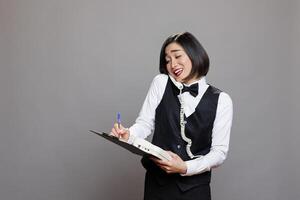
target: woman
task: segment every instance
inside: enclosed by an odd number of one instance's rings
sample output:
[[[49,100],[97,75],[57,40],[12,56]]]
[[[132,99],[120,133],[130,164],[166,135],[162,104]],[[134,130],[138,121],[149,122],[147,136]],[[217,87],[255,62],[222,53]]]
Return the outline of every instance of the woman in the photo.
[[[135,137],[140,137],[145,138],[154,131],[152,143],[168,151],[172,158],[170,161],[164,161],[151,157],[143,157],[142,163],[146,170],[144,200],[165,199],[197,199],[206,200],[211,199],[210,188],[211,170],[223,163],[227,155],[229,144],[230,132],[232,120],[232,101],[228,94],[206,83],[206,78],[209,68],[209,59],[207,53],[199,42],[191,33],[186,32],[168,37],[162,46],[160,56],[160,74],[155,77],[151,85],[139,115],[134,125],[127,129],[122,126],[115,125],[111,133],[131,143]]]

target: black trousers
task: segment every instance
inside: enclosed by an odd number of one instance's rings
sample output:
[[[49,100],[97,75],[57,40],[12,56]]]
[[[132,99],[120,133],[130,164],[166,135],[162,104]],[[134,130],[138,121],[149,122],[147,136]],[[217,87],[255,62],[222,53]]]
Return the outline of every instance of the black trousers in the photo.
[[[160,184],[156,179],[154,174],[148,171],[146,172],[145,181],[144,196],[144,200],[211,200],[211,196],[210,185],[208,184],[202,184],[183,192],[178,186],[176,182],[176,178],[169,181],[165,184]]]

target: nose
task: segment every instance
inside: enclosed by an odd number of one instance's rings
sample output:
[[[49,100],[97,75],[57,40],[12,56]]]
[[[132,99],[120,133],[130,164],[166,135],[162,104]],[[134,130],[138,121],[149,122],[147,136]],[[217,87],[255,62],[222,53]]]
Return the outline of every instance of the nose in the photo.
[[[171,61],[171,67],[173,68],[177,66],[177,62],[176,59],[171,59],[170,63]]]

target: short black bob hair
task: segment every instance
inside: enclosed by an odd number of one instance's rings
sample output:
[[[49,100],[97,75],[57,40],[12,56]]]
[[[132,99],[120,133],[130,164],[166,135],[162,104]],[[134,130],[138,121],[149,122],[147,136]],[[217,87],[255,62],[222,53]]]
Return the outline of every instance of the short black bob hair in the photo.
[[[164,43],[163,43],[160,54],[160,62],[159,69],[160,73],[167,74],[168,74],[167,68],[166,67],[165,48],[171,43],[176,43],[180,45],[184,50],[190,59],[192,63],[192,68],[191,72],[187,78],[186,77],[186,81],[191,79],[195,77],[198,78],[207,74],[209,69],[209,58],[205,50],[200,43],[192,34],[188,32],[183,32],[185,33],[176,34],[168,37]]]

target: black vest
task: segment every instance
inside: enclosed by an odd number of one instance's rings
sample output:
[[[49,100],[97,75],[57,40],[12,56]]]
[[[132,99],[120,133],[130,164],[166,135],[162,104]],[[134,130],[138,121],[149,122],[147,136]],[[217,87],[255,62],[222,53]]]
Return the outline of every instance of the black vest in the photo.
[[[186,142],[181,138],[180,127],[180,103],[178,97],[178,90],[169,77],[164,94],[160,103],[156,109],[155,118],[155,128],[152,143],[162,148],[162,149],[171,151],[177,154],[185,161],[190,159],[186,152]],[[205,155],[210,151],[212,138],[212,131],[216,113],[219,95],[221,91],[212,86],[209,86],[203,96],[196,108],[195,112],[185,119],[186,123],[185,128],[185,135],[192,140],[191,152],[195,155]],[[188,176],[181,176],[178,174],[168,174],[155,165],[152,161],[145,157],[142,160],[143,165],[149,172],[153,172],[159,184],[166,184],[170,181],[175,180],[179,187],[184,191],[200,184],[206,184],[210,183],[211,175],[210,171],[198,175]]]

